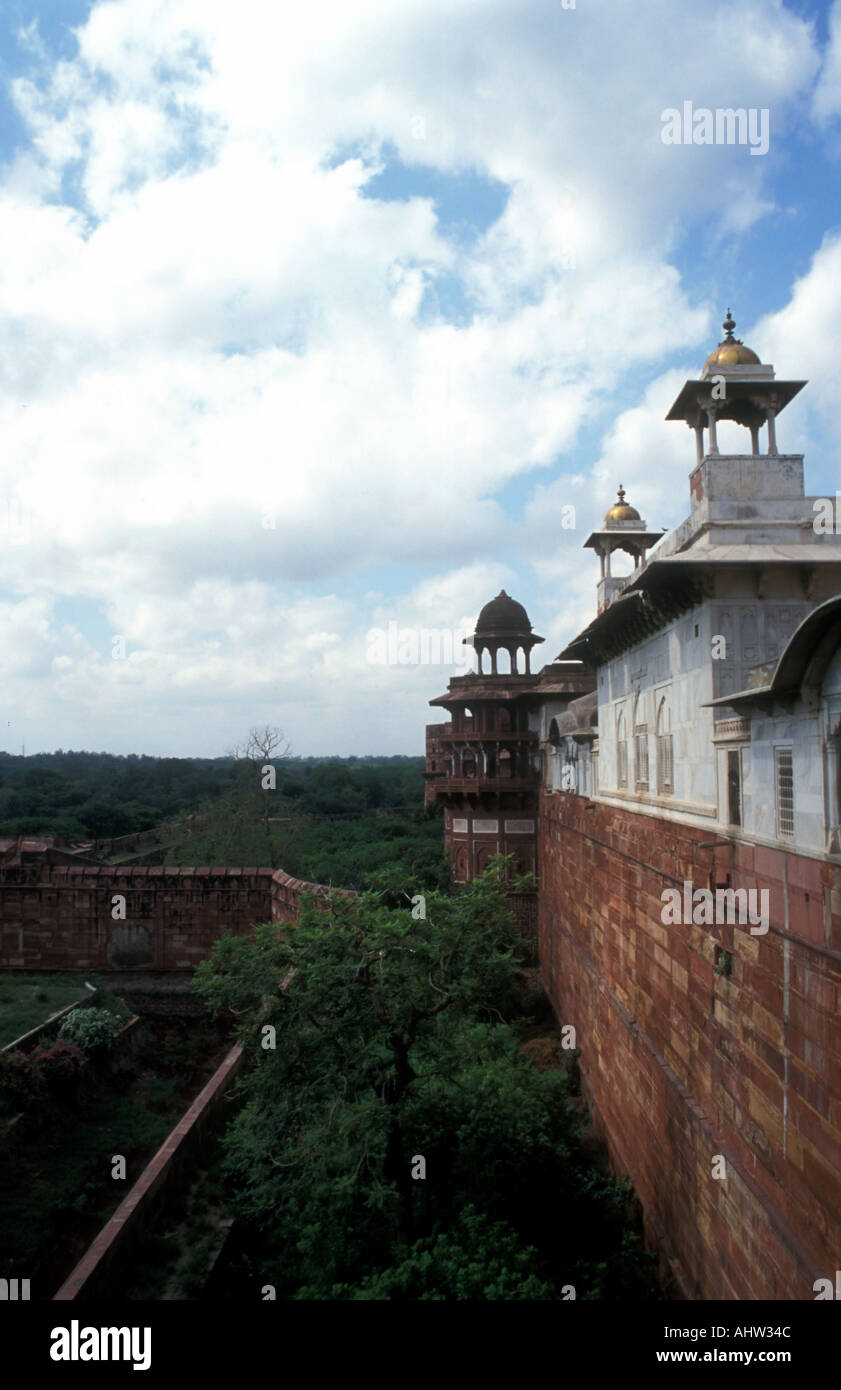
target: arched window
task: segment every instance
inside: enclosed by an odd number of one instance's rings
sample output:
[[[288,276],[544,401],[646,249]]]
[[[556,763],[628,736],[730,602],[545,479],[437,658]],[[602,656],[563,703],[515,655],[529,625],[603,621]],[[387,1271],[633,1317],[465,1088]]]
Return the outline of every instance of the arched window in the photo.
[[[658,706],[656,724],[657,787],[659,794],[671,794],[674,789],[673,750],[669,702],[665,696],[660,699]]]
[[[634,704],[633,734],[634,738],[634,771],[635,789],[640,790],[647,790],[649,783],[648,726],[645,720],[645,702],[643,696],[638,694]]]
[[[620,710],[617,719],[616,729],[617,749],[617,787],[626,788],[628,781],[628,752],[626,728],[624,712]]]

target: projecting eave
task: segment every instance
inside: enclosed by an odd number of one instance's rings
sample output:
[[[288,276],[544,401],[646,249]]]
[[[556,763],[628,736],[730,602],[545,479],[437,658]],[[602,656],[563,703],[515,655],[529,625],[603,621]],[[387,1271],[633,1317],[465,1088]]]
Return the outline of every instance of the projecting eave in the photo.
[[[735,379],[728,377],[726,369],[722,369],[721,375],[726,379],[726,397],[716,401],[716,415],[719,420],[734,420],[740,423],[747,423],[755,419],[760,420],[760,413],[751,398],[774,398],[776,415],[780,413],[791,400],[807,385],[807,381],[785,381],[758,379]],[[701,408],[700,401],[712,400],[714,383],[711,378],[686,381],[666,416],[666,420],[694,420]]]
[[[485,647],[498,643],[503,646],[533,646],[544,642],[545,638],[531,630],[491,629],[489,628],[472,634],[462,639],[462,645],[474,647],[479,646]]]
[[[769,681],[709,702],[712,707],[732,706],[738,708],[766,704],[774,700],[795,695],[805,687],[819,688],[829,662],[841,644],[841,593],[823,603],[805,618],[794,633],[785,648]]]
[[[646,550],[656,544],[666,533],[665,528],[657,531],[627,529],[622,531],[606,528],[592,532],[584,542],[582,548],[588,548],[596,550],[607,540],[612,540],[618,545],[626,541],[637,548],[641,546]]]
[[[728,545],[696,545],[689,549],[671,555],[653,556],[637,574],[629,576],[623,593],[649,587],[650,577],[713,566],[734,565],[745,566],[834,564],[841,567],[841,546],[831,537],[785,545],[742,543]]]
[[[508,701],[513,702],[536,692],[531,681],[519,687],[493,687],[478,683],[474,686],[467,688],[462,687],[446,693],[429,701],[430,706],[442,706],[446,707],[462,705],[468,706],[484,700],[498,703]],[[512,679],[506,675],[505,680]]]
[[[557,661],[572,659],[579,660],[591,668],[599,663],[601,650],[618,638],[634,617],[641,616],[644,610],[643,595],[622,593],[575,638],[559,654]]]
[[[663,562],[650,561],[633,581],[631,575],[623,589],[591,624],[563,650],[560,656],[581,659],[593,668],[641,642],[696,605],[704,598],[705,576],[689,567],[681,566],[676,569]]]

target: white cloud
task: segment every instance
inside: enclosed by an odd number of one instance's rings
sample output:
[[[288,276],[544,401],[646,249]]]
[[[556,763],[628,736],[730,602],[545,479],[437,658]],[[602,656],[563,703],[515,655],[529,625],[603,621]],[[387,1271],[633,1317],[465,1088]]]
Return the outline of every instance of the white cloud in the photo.
[[[8,689],[44,744],[78,744],[216,752],[262,715],[284,724],[300,749],[421,746],[424,700],[435,693],[424,671],[373,672],[364,661],[364,631],[392,609],[425,626],[469,621],[527,555],[550,590],[536,605],[556,633],[572,614],[556,590],[562,580],[584,605],[586,565],[551,533],[552,510],[571,487],[582,493],[580,517],[602,515],[619,475],[652,523],[659,521],[655,480],[678,467],[661,414],[668,373],[609,432],[597,469],[585,483],[540,482],[518,526],[493,495],[535,466],[573,467],[582,427],[604,420],[625,374],[687,351],[712,330],[705,295],[683,284],[669,257],[687,231],[738,236],[769,211],[776,144],[809,91],[819,62],[810,29],[776,0],[689,8],[676,25],[673,0],[592,0],[573,11],[538,0],[359,0],[325,0],[295,9],[242,0],[107,0],[78,31],[79,55],[49,68],[35,41],[13,92],[32,139],[8,167],[0,191],[0,422],[2,491],[32,515],[29,545],[0,547],[0,581],[12,599],[2,621],[34,673]],[[405,163],[501,181],[510,191],[502,218],[476,241],[447,236],[429,196],[392,203],[363,195],[391,147]],[[772,105],[772,150],[766,160],[748,160],[744,149],[667,148],[660,139],[662,110],[687,98],[710,105]],[[93,600],[136,649],[123,664],[57,622],[51,597]],[[367,565],[420,565],[433,576],[378,601],[341,595]],[[431,312],[427,287],[461,286],[467,313],[457,324]]]

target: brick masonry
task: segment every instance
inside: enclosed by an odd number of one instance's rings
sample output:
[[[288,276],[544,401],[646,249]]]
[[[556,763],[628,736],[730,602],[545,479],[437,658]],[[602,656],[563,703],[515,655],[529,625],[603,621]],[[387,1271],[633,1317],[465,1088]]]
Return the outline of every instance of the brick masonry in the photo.
[[[324,899],[330,890],[269,868],[162,868],[53,864],[8,868],[0,879],[0,967],[30,970],[152,971],[189,970],[209,955],[213,942],[228,930],[244,934],[263,921],[296,921],[302,893],[311,892]],[[125,897],[125,920],[112,918],[114,896]]]
[[[540,820],[539,950],[544,979],[560,1024],[575,1025],[584,1088],[617,1168],[630,1175],[643,1206],[648,1230],[673,1278],[670,1293],[695,1299],[813,1299],[816,1278],[832,1278],[841,1261],[841,876],[836,868],[819,860],[749,845],[715,849],[702,831],[571,796],[543,793]],[[749,926],[663,925],[661,892],[690,881],[700,889],[724,883],[729,875],[730,886],[770,890],[770,929],[766,935],[750,935]],[[722,949],[732,954],[731,975],[717,975],[714,963]],[[727,1180],[712,1178],[714,1155],[725,1156]]]

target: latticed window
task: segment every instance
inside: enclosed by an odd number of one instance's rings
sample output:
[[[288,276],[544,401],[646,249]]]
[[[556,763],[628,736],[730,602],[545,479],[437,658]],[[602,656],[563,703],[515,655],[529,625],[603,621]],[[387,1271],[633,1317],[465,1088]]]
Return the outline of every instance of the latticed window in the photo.
[[[742,782],[741,749],[730,749],[727,753],[727,775],[728,821],[731,826],[742,826]]]
[[[673,749],[672,734],[660,734],[657,739],[657,754],[658,766],[657,770],[658,790],[662,792],[673,792]]]
[[[791,748],[775,748],[776,786],[777,834],[781,837],[792,837],[794,833],[794,793],[793,770],[793,752]]]
[[[625,788],[628,784],[628,749],[626,735],[625,714],[620,712],[617,718],[616,728],[617,748],[617,761],[616,784],[618,788]]]
[[[634,730],[635,766],[635,783],[637,788],[647,788],[649,779],[649,757],[647,725],[637,725]]]
[[[657,713],[656,726],[657,788],[659,793],[670,793],[674,790],[673,769],[673,745],[670,724],[670,712],[667,696],[660,699]]]

